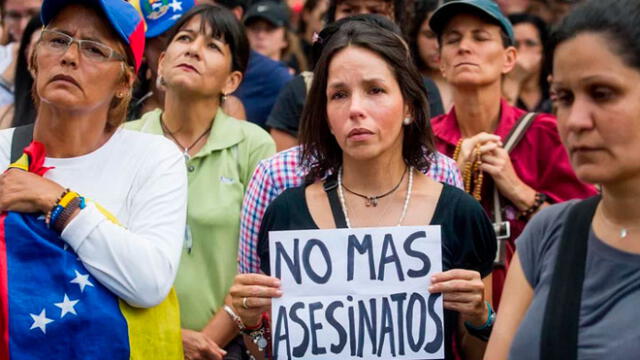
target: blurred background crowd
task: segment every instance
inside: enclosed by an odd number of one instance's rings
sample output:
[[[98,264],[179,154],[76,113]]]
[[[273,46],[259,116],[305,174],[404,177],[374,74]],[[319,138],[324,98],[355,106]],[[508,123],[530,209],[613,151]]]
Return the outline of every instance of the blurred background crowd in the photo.
[[[391,4],[402,19],[399,23],[413,50],[415,63],[428,81],[427,88],[436,93],[437,104],[431,108],[434,116],[448,111],[452,105],[451,91],[439,68],[438,40],[429,27],[429,17],[443,0],[392,1],[382,0],[292,0],[285,2],[269,0],[256,1],[244,0],[221,0],[217,2],[230,9],[244,23],[252,52],[244,82],[225,105],[231,115],[254,122],[271,132],[280,151],[297,143],[297,124],[304,98],[300,90],[314,63],[313,50],[314,34],[318,34],[326,23],[347,15],[386,12]],[[545,59],[545,46],[550,28],[565,16],[579,0],[497,0],[498,5],[514,25],[518,55],[517,65],[504,80],[504,93],[509,102],[525,110],[551,113],[547,76],[549,71]],[[39,38],[42,25],[39,18],[41,0],[1,0],[0,5],[1,18],[0,40],[0,129],[33,122],[36,114],[30,94],[33,80],[29,70],[30,49]],[[196,4],[194,0],[132,0],[147,21],[147,42],[143,67],[134,94],[129,117],[133,120],[149,110],[161,107],[164,97],[158,86],[157,65],[159,56],[167,40],[168,31],[181,15]],[[200,0],[199,3],[216,3],[212,0]],[[172,16],[159,16],[168,10]]]

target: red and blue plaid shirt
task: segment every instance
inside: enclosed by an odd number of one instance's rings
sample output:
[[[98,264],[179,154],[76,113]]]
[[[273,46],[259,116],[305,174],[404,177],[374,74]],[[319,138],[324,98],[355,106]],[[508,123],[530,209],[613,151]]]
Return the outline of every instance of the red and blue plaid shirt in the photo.
[[[300,164],[301,158],[301,150],[299,146],[281,152],[268,159],[262,160],[256,168],[246,190],[242,208],[238,261],[238,272],[243,273],[260,273],[260,260],[257,253],[258,235],[263,216],[269,204],[279,195],[287,189],[303,185],[306,172]],[[463,187],[460,172],[455,162],[451,158],[435,152],[432,156],[432,163],[427,174],[436,181],[445,183],[459,188]]]

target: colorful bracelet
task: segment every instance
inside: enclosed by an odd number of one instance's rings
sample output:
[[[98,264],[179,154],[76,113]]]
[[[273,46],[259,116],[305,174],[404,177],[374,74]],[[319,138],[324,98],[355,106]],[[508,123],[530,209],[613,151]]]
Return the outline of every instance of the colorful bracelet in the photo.
[[[60,210],[58,210],[60,201],[71,191],[69,188],[66,188],[56,200],[53,206],[46,214],[45,218],[45,222],[49,228],[49,225],[50,227],[52,217],[54,214],[54,212],[57,212],[56,216],[59,215]]]
[[[49,223],[50,227],[57,222],[58,218],[73,199],[79,197],[79,194],[73,191],[67,191],[57,203],[53,209],[50,216]]]
[[[533,204],[527,209],[519,213],[518,218],[521,220],[526,221],[532,215],[537,212],[540,208],[548,199],[547,195],[537,192],[535,195],[535,200]]]
[[[48,227],[60,232],[62,231],[76,209],[83,209],[85,206],[85,199],[76,192],[67,188],[57,199],[51,210],[46,214],[45,221]]]
[[[255,327],[249,328],[245,326],[245,328],[242,333],[250,337],[253,343],[257,346],[259,351],[265,352],[266,358],[270,358],[270,325],[269,316],[266,312],[262,314],[260,323]]]
[[[70,220],[75,211],[78,209],[82,210],[86,206],[84,197],[80,196],[76,192],[76,196],[71,199],[66,205],[60,213],[55,219],[52,223],[52,228],[58,232],[61,233]]]

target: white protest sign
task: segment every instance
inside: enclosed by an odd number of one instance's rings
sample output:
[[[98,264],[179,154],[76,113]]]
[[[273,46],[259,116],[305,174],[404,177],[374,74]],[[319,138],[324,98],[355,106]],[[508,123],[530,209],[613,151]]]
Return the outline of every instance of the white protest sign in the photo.
[[[275,359],[409,359],[444,359],[444,320],[441,294],[429,294],[427,290],[432,274],[442,271],[441,238],[440,226],[401,227],[285,231],[269,232],[269,243],[271,274],[281,279],[283,296],[272,302],[272,344]]]

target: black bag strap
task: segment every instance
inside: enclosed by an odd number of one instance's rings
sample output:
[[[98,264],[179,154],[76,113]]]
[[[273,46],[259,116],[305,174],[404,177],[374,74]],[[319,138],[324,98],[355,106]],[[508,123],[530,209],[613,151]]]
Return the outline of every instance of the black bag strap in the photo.
[[[498,240],[496,256],[494,260],[494,265],[503,267],[506,263],[506,255],[507,251],[506,242],[511,236],[510,226],[509,222],[503,220],[501,198],[496,186],[494,186],[493,193],[493,224]],[[534,112],[530,112],[522,115],[516,122],[504,140],[504,148],[509,154],[517,146],[524,136],[538,114]]]
[[[540,348],[540,359],[547,360],[577,360],[578,331],[581,300],[585,271],[588,238],[593,217],[601,196],[595,196],[573,205],[567,217],[559,246],[543,321]]]
[[[347,228],[346,220],[338,194],[338,185],[337,180],[335,176],[330,176],[325,182],[323,186],[328,198],[329,202],[336,226],[338,228]]]
[[[33,138],[34,124],[30,124],[21,126],[15,128],[12,138],[11,148],[10,163],[13,163],[19,159],[22,155],[24,151],[24,148],[28,146],[32,142]]]

